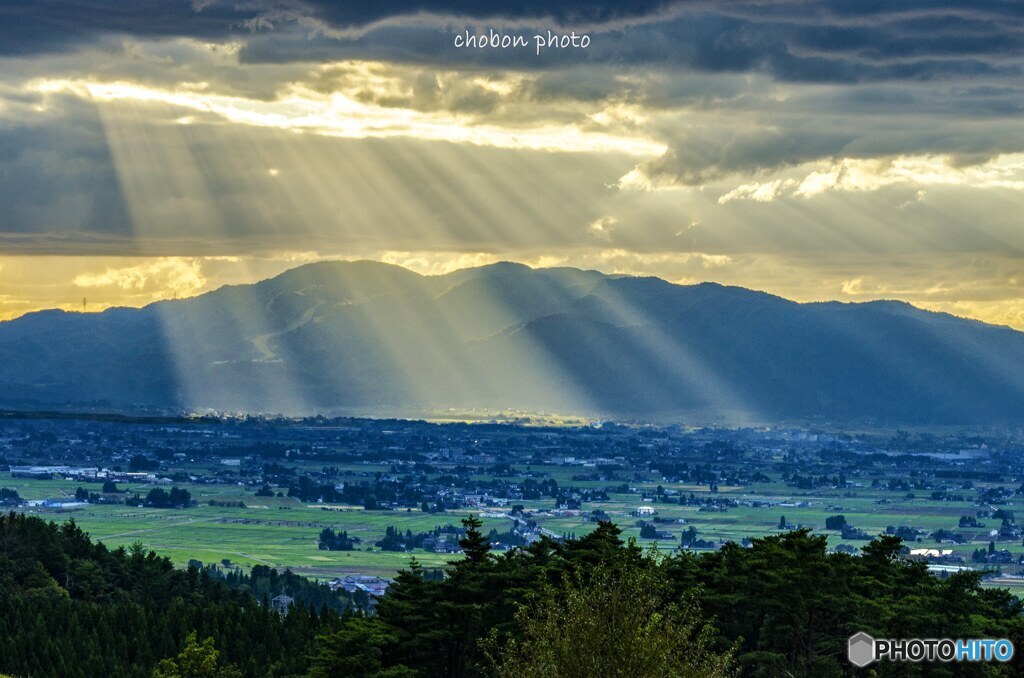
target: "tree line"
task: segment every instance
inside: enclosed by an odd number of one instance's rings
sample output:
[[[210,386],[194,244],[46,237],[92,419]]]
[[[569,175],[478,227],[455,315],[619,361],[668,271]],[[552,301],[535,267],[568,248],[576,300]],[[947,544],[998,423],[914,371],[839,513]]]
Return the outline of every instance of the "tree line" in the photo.
[[[183,651],[190,632],[213,642],[224,665],[230,665],[246,676],[304,675],[318,635],[342,628],[341,616],[327,605],[318,610],[298,605],[282,616],[244,586],[231,587],[226,581],[197,568],[177,569],[170,560],[145,550],[141,544],[111,550],[101,543],[95,543],[72,521],[60,524],[13,512],[0,517],[0,673],[21,676],[83,678],[98,676],[148,677],[162,659],[171,658]],[[236,584],[254,584],[252,577]]]
[[[748,548],[730,542],[717,551],[660,557],[621,539],[620,529],[604,521],[589,535],[562,543],[546,539],[500,554],[493,554],[476,521],[470,519],[462,544],[465,557],[451,566],[444,581],[425,581],[416,562],[398,576],[372,618],[345,620],[342,629],[321,639],[312,669],[314,676],[540,676],[612,675],[617,676],[831,676],[856,675],[846,658],[847,639],[859,630],[878,638],[1010,638],[1024,648],[1022,602],[1004,590],[981,588],[981,572],[960,572],[943,579],[931,575],[925,564],[904,560],[900,538],[884,535],[865,546],[861,556],[827,552],[827,537],[802,529],[752,540]],[[989,665],[881,664],[872,666],[878,676],[1002,675]],[[1011,669],[1020,672],[1019,658]]]
[[[602,521],[591,534],[561,542],[545,538],[523,547],[495,554],[475,517],[465,520],[461,557],[450,564],[443,579],[429,575],[414,560],[398,576],[372,615],[328,606],[312,591],[283,615],[266,601],[277,579],[269,570],[220,578],[196,567],[183,570],[139,546],[112,550],[93,542],[72,522],[60,525],[12,513],[0,518],[0,673],[39,676],[350,676],[354,677],[583,676],[859,676],[845,658],[847,638],[860,630],[878,638],[1009,638],[1024,648],[1022,602],[1004,590],[982,588],[978,572],[959,572],[942,579],[931,575],[924,564],[904,560],[899,537],[883,535],[865,546],[858,557],[826,551],[827,538],[803,529],[752,540],[749,547],[728,543],[716,551],[663,556],[623,540],[617,526]],[[877,676],[1014,675],[1022,670],[1019,657],[1005,674],[986,664],[875,664]]]

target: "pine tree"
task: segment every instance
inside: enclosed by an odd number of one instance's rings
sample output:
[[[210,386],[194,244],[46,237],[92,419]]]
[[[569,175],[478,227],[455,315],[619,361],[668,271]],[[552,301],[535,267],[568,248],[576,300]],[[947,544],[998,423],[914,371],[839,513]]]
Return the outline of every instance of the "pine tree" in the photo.
[[[482,523],[477,517],[472,515],[461,521],[466,530],[465,537],[458,542],[463,551],[466,560],[456,564],[461,565],[465,563],[473,565],[479,565],[487,561],[491,547],[490,543],[480,530]]]

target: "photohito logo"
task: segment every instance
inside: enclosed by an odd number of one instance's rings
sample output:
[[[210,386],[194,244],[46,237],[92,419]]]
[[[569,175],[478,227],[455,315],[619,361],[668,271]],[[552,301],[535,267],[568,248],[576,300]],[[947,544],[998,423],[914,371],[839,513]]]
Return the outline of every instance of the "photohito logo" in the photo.
[[[996,661],[1005,663],[1013,657],[1014,647],[1011,641],[1004,639],[875,639],[866,633],[860,632],[850,637],[848,644],[848,659],[854,666],[863,667],[875,661],[882,660],[909,662],[933,661],[948,662],[958,661],[981,662]]]

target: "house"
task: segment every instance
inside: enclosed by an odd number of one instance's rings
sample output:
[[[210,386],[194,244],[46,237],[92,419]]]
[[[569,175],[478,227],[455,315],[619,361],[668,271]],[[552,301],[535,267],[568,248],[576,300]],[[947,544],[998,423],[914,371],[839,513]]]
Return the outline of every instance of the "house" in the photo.
[[[342,589],[349,593],[354,593],[360,590],[364,592],[372,598],[380,597],[385,593],[391,582],[389,580],[370,575],[349,575],[343,578],[336,578],[327,585],[334,591]]]
[[[437,540],[435,544],[431,550],[437,553],[460,553],[462,549],[458,542],[458,539],[451,539],[443,538]]]

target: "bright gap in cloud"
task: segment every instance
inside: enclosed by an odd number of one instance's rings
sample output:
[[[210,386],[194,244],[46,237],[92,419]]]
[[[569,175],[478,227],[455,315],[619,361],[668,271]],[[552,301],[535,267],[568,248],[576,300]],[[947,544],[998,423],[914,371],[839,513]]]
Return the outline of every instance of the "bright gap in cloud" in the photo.
[[[341,93],[323,94],[298,85],[291,86],[283,97],[273,101],[264,101],[208,92],[204,83],[172,90],[125,82],[104,82],[62,79],[41,79],[30,83],[30,89],[42,93],[68,93],[99,102],[161,103],[211,115],[234,123],[346,138],[386,138],[403,137],[505,148],[561,152],[613,152],[639,156],[658,156],[666,151],[665,145],[645,139],[585,131],[575,126],[545,124],[521,128],[471,123],[466,119],[443,113],[428,113],[361,102]],[[194,116],[182,115],[175,119],[182,124],[195,122]]]
[[[904,156],[891,159],[843,159],[828,166],[813,168],[805,167],[792,175],[763,182],[755,182],[741,185],[723,194],[718,200],[719,205],[738,200],[747,200],[757,202],[770,202],[783,197],[811,198],[829,192],[867,192],[893,186],[926,187],[933,186],[966,186],[976,188],[999,188],[1020,191],[1024,190],[1024,154],[1004,154],[978,165],[958,167],[949,156]]]

